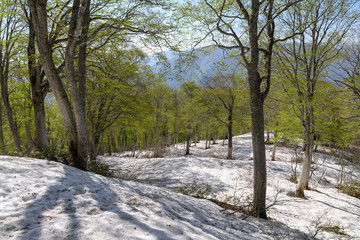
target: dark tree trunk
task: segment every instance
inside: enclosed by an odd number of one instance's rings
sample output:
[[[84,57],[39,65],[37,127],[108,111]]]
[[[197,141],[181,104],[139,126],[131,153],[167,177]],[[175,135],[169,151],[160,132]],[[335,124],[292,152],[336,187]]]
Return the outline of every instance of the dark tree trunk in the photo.
[[[186,150],[185,155],[189,155],[190,154],[190,150],[191,136],[191,130],[188,131],[188,132],[186,144]]]
[[[247,65],[248,77],[250,88],[250,106],[251,110],[252,132],[253,155],[254,159],[254,186],[253,211],[256,216],[267,220],[266,207],[266,188],[267,183],[266,158],[264,136],[264,114],[263,109],[264,101],[270,89],[271,65],[272,52],[274,43],[274,30],[275,26],[272,17],[272,11],[273,3],[270,3],[267,14],[267,18],[268,24],[266,30],[268,39],[267,46],[267,51],[264,57],[264,67],[265,72],[264,77],[260,77],[259,68],[259,53],[258,18],[260,4],[258,0],[253,0],[251,8],[251,16],[249,16],[249,33],[250,55],[250,60]]]
[[[95,126],[92,126],[92,131],[91,135],[92,135],[90,143],[90,159],[92,160],[96,160],[98,154],[98,150],[100,139],[100,133],[95,130]]]
[[[99,153],[100,155],[104,155],[105,150],[103,149],[105,149],[104,142],[104,133],[102,133],[101,136],[101,144],[99,148],[100,148]]]
[[[33,107],[35,119],[35,139],[34,143],[36,148],[40,150],[44,150],[48,149],[49,143],[47,136],[46,126],[45,105],[45,98],[48,91],[48,82],[44,82],[44,76],[41,71],[42,67],[38,65],[36,59],[35,36],[35,32],[32,21],[31,14],[28,21],[29,29],[28,56],[28,67],[30,83],[31,84],[32,100]]]
[[[206,140],[205,145],[205,149],[208,149],[208,134],[209,136],[208,131],[207,129],[206,133],[206,137],[205,135]]]
[[[32,139],[31,128],[31,120],[27,120],[25,123],[25,127],[27,139],[27,148],[26,153],[28,154],[35,148],[35,144],[33,138]]]
[[[136,136],[135,129],[132,134],[132,156],[135,157],[136,153],[136,146],[137,142],[136,140]],[[158,148],[157,151],[160,151],[160,148]]]
[[[2,101],[0,101],[0,142],[2,154],[7,154],[6,149],[4,138],[3,129],[3,119],[2,114],[3,116],[3,110]]]
[[[253,154],[254,162],[254,188],[253,211],[258,217],[266,219],[267,218],[266,213],[266,160],[265,152],[264,135],[264,126],[263,103],[262,96],[259,85],[251,82],[257,82],[260,80],[258,74],[257,69],[253,71],[249,71],[250,90],[251,102],[252,135]]]
[[[227,128],[228,126],[228,150],[227,159],[233,159],[232,152],[233,146],[232,141],[233,135],[232,131],[233,121],[232,116],[233,118],[232,113],[233,113],[232,110],[232,106],[229,110],[228,123]]]
[[[10,128],[13,138],[14,144],[17,150],[17,151],[21,152],[22,151],[21,142],[18,130],[18,127],[14,119],[12,108],[9,101],[8,84],[8,70],[6,69],[0,69],[2,70],[0,74],[1,76],[1,80],[0,78],[1,84],[1,89],[2,101],[3,101]],[[8,63],[5,64],[8,65]]]
[[[120,153],[122,150],[122,143],[121,134],[121,130],[120,133],[119,133],[117,138],[118,140],[118,147],[117,148]]]
[[[113,150],[113,152],[115,152],[116,154],[117,150],[115,138],[111,135],[111,142]]]
[[[110,143],[111,140],[109,134],[107,137],[107,141],[108,155],[111,156],[112,155],[111,142]]]

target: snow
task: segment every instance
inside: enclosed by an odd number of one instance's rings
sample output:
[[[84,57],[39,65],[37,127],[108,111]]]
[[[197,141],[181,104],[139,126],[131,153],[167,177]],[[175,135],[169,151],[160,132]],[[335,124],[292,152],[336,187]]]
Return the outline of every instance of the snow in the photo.
[[[360,238],[360,200],[339,192],[335,187],[338,183],[340,167],[336,158],[320,154],[315,154],[315,160],[319,163],[310,182],[311,187],[317,191],[306,191],[307,200],[288,196],[290,192],[294,192],[296,185],[288,180],[292,174],[290,161],[293,156],[293,150],[286,148],[278,148],[277,161],[268,161],[268,203],[277,202],[268,211],[270,221],[253,218],[242,213],[223,209],[211,201],[184,195],[173,191],[189,184],[201,186],[208,183],[212,192],[208,197],[235,204],[247,204],[252,193],[252,171],[251,134],[234,137],[234,160],[225,160],[227,146],[222,146],[220,140],[205,151],[205,143],[201,141],[197,146],[191,146],[191,156],[183,156],[184,149],[182,144],[169,148],[165,158],[145,158],[144,151],[137,153],[137,158],[129,157],[130,153],[123,153],[116,156],[100,156],[99,160],[109,164],[117,176],[127,180],[108,178],[92,173],[83,171],[55,162],[37,159],[0,156],[0,239],[165,239],[306,239],[315,233],[317,225],[335,225],[343,228],[348,236],[343,236],[321,230],[316,236],[320,239],[338,239],[344,237]],[[348,166],[347,170],[354,177],[359,177],[359,169]],[[267,146],[269,155],[272,146]],[[301,169],[298,164],[298,176]]]

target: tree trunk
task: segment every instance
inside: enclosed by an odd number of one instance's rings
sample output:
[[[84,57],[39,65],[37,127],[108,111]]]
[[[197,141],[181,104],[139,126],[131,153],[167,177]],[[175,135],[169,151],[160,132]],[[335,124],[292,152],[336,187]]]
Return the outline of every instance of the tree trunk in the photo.
[[[232,140],[233,136],[232,132],[233,120],[233,112],[234,98],[231,99],[233,99],[230,107],[228,110],[229,110],[228,121],[228,126],[227,124],[228,130],[228,150],[227,159],[233,159],[232,154]]]
[[[31,119],[28,117],[31,116],[32,107],[30,103],[25,103],[24,108],[25,110],[26,108],[29,110],[28,114],[25,113],[23,117],[28,120],[25,121],[25,128],[27,140],[27,144],[25,148],[26,150],[26,154],[28,154],[35,148],[35,144],[34,140],[32,136],[31,127]],[[26,106],[27,105],[29,106]]]
[[[110,143],[111,140],[109,135],[107,135],[107,141],[108,155],[111,156],[112,155],[111,142]]]
[[[247,65],[248,77],[250,88],[250,101],[252,125],[252,139],[254,159],[254,188],[253,211],[257,217],[267,219],[266,208],[266,185],[267,183],[266,158],[264,136],[264,110],[263,112],[264,101],[270,90],[270,84],[272,64],[272,55],[274,43],[274,36],[275,24],[273,20],[273,8],[274,2],[270,1],[266,7],[267,11],[265,14],[267,23],[266,28],[266,36],[267,40],[266,45],[266,51],[264,55],[264,72],[263,77],[260,77],[259,67],[259,55],[260,51],[259,46],[260,39],[258,35],[258,27],[260,2],[257,0],[252,0],[251,13],[248,19],[249,33],[250,56],[250,60]]]
[[[277,145],[278,140],[277,137],[277,133],[278,132],[274,131],[274,137],[273,141],[274,141],[272,154],[271,159],[273,161],[275,161],[275,157]]]
[[[12,61],[13,51],[13,47],[16,46],[15,41],[19,38],[15,36],[15,32],[20,28],[19,24],[21,21],[15,17],[15,13],[10,13],[16,8],[9,8],[6,12],[2,13],[1,19],[0,34],[1,38],[0,49],[0,82],[2,99],[5,109],[13,139],[17,151],[21,152],[22,150],[21,142],[17,124],[14,118],[13,112],[9,101],[8,82],[10,64]],[[4,3],[3,1],[4,6],[10,7],[10,3]]]
[[[101,136],[101,144],[99,148],[100,148],[99,154],[102,155],[104,155],[105,150],[103,149],[105,148],[104,143],[104,133],[102,133]]]
[[[115,138],[111,135],[111,145],[112,143],[113,152],[116,152],[114,153],[119,152],[117,150]]]
[[[21,142],[18,130],[18,127],[14,119],[13,114],[12,108],[9,101],[8,84],[8,72],[5,68],[0,74],[1,74],[1,80],[0,78],[1,84],[1,92],[2,98],[6,112],[10,128],[13,138],[14,144],[17,150],[17,151],[21,152],[22,151]]]
[[[83,0],[80,7],[80,0],[74,0],[70,22],[67,47],[66,46],[65,59],[65,70],[69,85],[69,91],[71,96],[77,134],[77,139],[78,141],[76,155],[77,153],[77,161],[81,169],[85,169],[86,165],[88,150],[86,120],[86,72],[87,38],[90,22],[90,0]],[[79,40],[83,43],[78,48],[78,71],[76,71],[75,62],[78,42]]]
[[[254,189],[253,210],[256,216],[266,219],[267,218],[266,211],[266,174],[266,160],[264,138],[264,125],[263,104],[260,89],[254,90],[254,86],[252,86],[251,95],[251,109],[252,131],[252,144],[253,148],[254,168]],[[259,78],[258,77],[257,69],[255,73],[250,75],[249,79]]]
[[[98,154],[98,150],[100,139],[100,134],[94,129],[96,129],[94,125],[92,128],[92,135],[90,143],[90,159],[92,160],[96,160]]]
[[[135,157],[136,153],[136,146],[137,142],[135,130],[134,130],[132,134],[132,145],[131,143],[132,147],[132,156]],[[160,147],[156,150],[158,151],[157,154],[159,154],[161,147]]]
[[[305,106],[305,120],[303,121],[304,139],[304,148],[303,146],[305,157],[303,161],[302,170],[298,184],[295,194],[296,197],[300,197],[304,198],[305,197],[304,190],[308,190],[309,188],[309,182],[311,165],[313,152],[314,133],[313,130],[313,110],[312,106],[308,105],[309,106]]]
[[[45,107],[45,98],[48,91],[48,82],[44,82],[44,76],[41,72],[42,67],[36,63],[35,33],[32,21],[32,17],[30,14],[30,18],[28,23],[29,27],[29,31],[28,54],[28,67],[30,83],[31,84],[32,102],[35,119],[35,140],[34,138],[35,147],[40,150],[46,150],[49,146],[49,142],[47,136],[46,124]]]
[[[89,25],[90,0],[84,0],[80,6],[80,0],[74,0],[71,16],[68,37],[68,41],[65,54],[65,67],[73,105],[71,106],[66,92],[55,65],[53,57],[53,50],[48,38],[47,9],[47,0],[35,0],[33,1],[28,1],[29,7],[32,15],[33,25],[35,28],[36,38],[41,60],[42,61],[46,76],[52,89],[59,107],[62,118],[66,131],[69,152],[71,153],[73,162],[76,167],[82,169],[86,169],[87,153],[87,143],[86,120],[85,108],[86,60],[86,38]],[[82,43],[78,51],[78,72],[75,71],[75,57],[77,44],[78,40]]]
[[[7,154],[5,144],[3,130],[3,117],[2,119],[3,111],[2,103],[0,100],[0,142],[2,154]]]
[[[207,129],[206,134],[205,139],[206,137],[205,141],[206,139],[205,144],[205,149],[208,149],[208,131]]]
[[[247,66],[248,76],[248,80],[250,88],[250,105],[251,111],[252,133],[252,143],[254,163],[254,193],[252,210],[257,217],[267,219],[266,208],[266,186],[267,182],[266,161],[264,137],[264,121],[263,104],[266,95],[261,90],[262,79],[259,73],[259,66],[258,27],[259,1],[252,1],[251,15],[249,21],[249,33],[250,55],[250,61]]]
[[[185,155],[189,155],[190,154],[190,150],[191,136],[191,130],[189,130],[188,133],[186,144],[186,150]]]

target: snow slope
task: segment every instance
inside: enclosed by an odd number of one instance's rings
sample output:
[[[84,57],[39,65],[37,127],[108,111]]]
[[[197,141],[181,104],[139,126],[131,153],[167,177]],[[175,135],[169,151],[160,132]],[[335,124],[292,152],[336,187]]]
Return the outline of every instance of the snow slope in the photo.
[[[123,153],[117,156],[103,156],[99,159],[111,166],[115,173],[129,179],[144,183],[166,188],[171,190],[191,184],[197,186],[211,185],[213,193],[209,197],[233,203],[247,204],[251,198],[253,181],[252,176],[253,166],[251,146],[251,133],[234,137],[233,142],[234,155],[235,160],[225,160],[227,150],[220,140],[209,149],[205,150],[205,142],[201,141],[197,146],[191,146],[191,156],[182,156],[185,146],[181,144],[168,150],[166,158],[140,158],[144,153],[138,153],[138,158],[129,157],[130,153]],[[336,187],[339,181],[340,169],[339,160],[330,156],[316,153],[313,160],[318,164],[312,164],[315,169],[309,185],[314,190],[305,192],[307,199],[301,199],[292,197],[296,188],[296,184],[289,181],[295,164],[291,161],[295,156],[294,150],[287,148],[277,148],[277,161],[267,161],[268,191],[268,205],[275,205],[269,209],[268,214],[270,218],[312,236],[322,227],[337,226],[345,232],[345,236],[321,230],[316,236],[320,239],[335,239],[350,238],[360,239],[360,200],[342,193]],[[360,171],[352,166],[346,166],[347,177],[359,179]],[[270,160],[272,146],[267,146],[267,156]],[[301,164],[297,165],[297,176],[299,177],[301,170]],[[271,225],[272,221],[267,223]]]
[[[298,232],[294,231],[281,224],[275,223],[269,225],[266,221],[250,218],[242,220],[245,216],[239,213],[227,215],[220,207],[207,200],[197,199],[161,188],[144,184],[107,178],[58,163],[45,160],[0,156],[0,239],[97,239],[225,239],[274,239],[269,235],[280,235],[294,237],[303,236]]]
[[[252,185],[251,136],[248,134],[234,137],[234,156],[236,160],[223,160],[226,153],[226,146],[221,146],[221,142],[206,151],[204,141],[191,148],[192,156],[182,156],[183,145],[170,148],[166,157],[156,159],[127,157],[128,153],[117,156],[101,156],[100,160],[109,164],[117,175],[134,181],[117,180],[82,171],[59,163],[45,160],[0,156],[0,239],[174,239],[307,239],[321,226],[338,226],[344,229],[345,236],[322,231],[317,234],[318,239],[360,239],[360,200],[341,193],[335,187],[338,182],[339,170],[338,160],[328,156],[317,154],[314,159],[319,163],[310,184],[317,191],[306,191],[307,199],[299,199],[287,195],[295,189],[295,184],[290,182],[292,150],[285,148],[279,148],[277,162],[268,161],[268,203],[272,204],[276,199],[276,204],[268,211],[271,221],[266,221],[250,217],[238,212],[226,211],[210,201],[191,197],[172,191],[189,184],[202,186],[204,184],[211,185],[212,193],[209,197],[236,204],[246,204],[251,197]],[[349,167],[348,176],[359,177],[359,170]],[[138,152],[138,157],[145,152]]]

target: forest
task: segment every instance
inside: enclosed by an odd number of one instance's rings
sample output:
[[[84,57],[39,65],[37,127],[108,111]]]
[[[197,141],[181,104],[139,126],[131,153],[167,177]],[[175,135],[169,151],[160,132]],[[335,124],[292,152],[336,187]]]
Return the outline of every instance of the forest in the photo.
[[[253,164],[250,208],[245,212],[260,219],[268,219],[267,186],[269,187],[267,162],[278,161],[284,148],[301,155],[298,167],[291,165],[294,196],[303,199],[308,198],[306,190],[311,190],[311,178],[316,170],[313,165],[316,154],[330,155],[341,162],[341,176],[338,189],[345,188],[359,199],[360,185],[358,177],[347,181],[344,172],[345,161],[358,167],[360,162],[360,64],[359,1],[355,0],[195,0],[120,0],[1,0],[0,5],[0,84],[1,89],[0,112],[0,151],[3,156],[26,157],[55,161],[83,170],[107,174],[109,166],[99,160],[106,156],[120,156],[125,153],[134,159],[142,152],[147,152],[147,158],[166,158],[173,147],[181,146],[175,157],[197,155],[200,147],[211,152],[222,144],[224,161],[244,160],[238,153],[239,136],[251,133],[250,149],[252,154],[249,158]]]

